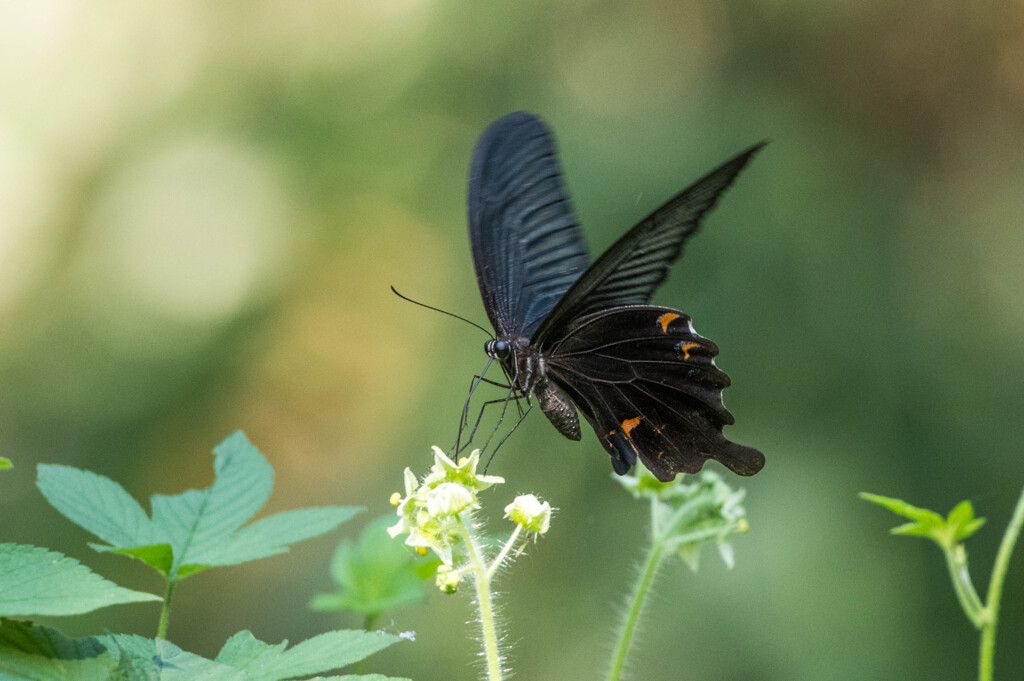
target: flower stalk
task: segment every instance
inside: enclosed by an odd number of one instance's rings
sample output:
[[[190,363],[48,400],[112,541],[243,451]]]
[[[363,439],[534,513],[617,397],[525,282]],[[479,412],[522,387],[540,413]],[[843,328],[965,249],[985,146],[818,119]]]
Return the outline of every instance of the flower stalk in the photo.
[[[733,490],[716,474],[706,471],[695,483],[685,484],[679,480],[663,484],[639,466],[632,475],[617,479],[636,497],[647,497],[650,501],[650,547],[632,592],[628,608],[622,622],[609,667],[608,681],[619,681],[624,671],[629,650],[647,598],[659,569],[666,557],[675,552],[696,572],[701,546],[708,541],[715,540],[726,566],[733,567],[732,551],[727,539],[732,532],[745,532],[747,523],[741,502],[744,495],[743,490]]]
[[[456,464],[441,449],[434,447],[435,464],[421,482],[409,468],[405,472],[405,495],[392,494],[392,504],[397,506],[398,523],[387,530],[392,537],[408,533],[405,543],[424,555],[431,550],[441,559],[436,575],[436,584],[445,593],[455,593],[462,579],[468,576],[474,583],[488,681],[501,681],[503,657],[499,645],[492,582],[499,568],[507,562],[512,549],[525,533],[535,537],[548,531],[553,508],[533,495],[521,495],[505,508],[506,517],[515,522],[515,528],[497,555],[489,560],[485,547],[476,535],[474,513],[480,506],[477,493],[505,480],[496,476],[478,475],[479,449]]]
[[[482,634],[487,672],[489,681],[500,681],[502,677],[501,668],[501,661],[491,593],[491,569],[484,563],[482,551],[463,519],[459,518],[458,523],[466,548],[469,561],[469,570],[473,575]]]

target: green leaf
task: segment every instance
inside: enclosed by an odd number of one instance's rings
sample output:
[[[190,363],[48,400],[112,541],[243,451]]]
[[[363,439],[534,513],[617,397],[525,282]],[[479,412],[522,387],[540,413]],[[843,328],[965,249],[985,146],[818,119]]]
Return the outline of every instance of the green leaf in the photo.
[[[368,675],[349,675],[325,677],[319,676],[310,679],[307,681],[411,681],[409,678],[389,677],[377,674],[370,674]]]
[[[173,552],[170,544],[159,544],[121,549],[114,549],[100,544],[90,543],[91,547],[98,551],[103,552],[109,551],[121,555],[133,557],[153,567],[166,576],[170,573],[173,561]]]
[[[899,535],[918,536],[931,537],[933,534],[934,528],[927,527],[917,522],[903,524],[891,529],[889,533]]]
[[[287,649],[287,642],[272,646],[258,641],[246,630],[228,640],[215,662],[187,652],[165,640],[118,634],[72,640],[53,630],[27,623],[0,618],[0,681],[206,681],[286,681],[346,666],[392,644],[401,638],[377,632],[349,631],[329,632]],[[409,681],[376,675],[316,677],[322,681]]]
[[[81,614],[114,604],[162,600],[158,596],[121,587],[92,572],[76,560],[44,548],[6,543],[0,545],[0,615],[9,616],[41,615],[52,616]]]
[[[0,457],[0,470],[12,469],[13,465],[12,462],[8,459],[4,457]]]
[[[701,551],[703,544],[699,543],[688,543],[677,546],[676,553],[680,558],[689,568],[694,573],[698,572],[699,567]]]
[[[54,630],[24,622],[0,618],[0,679],[16,679],[20,681],[109,681],[116,666],[114,659],[106,653],[104,646],[93,638],[74,640],[67,639]]]
[[[953,542],[960,542],[975,533],[986,521],[982,518],[975,518],[972,504],[968,499],[961,502],[951,510],[947,517],[947,523],[953,535]]]
[[[38,485],[48,500],[57,510],[107,543],[93,548],[134,556],[175,581],[211,567],[237,564],[285,552],[288,544],[322,534],[351,518],[362,509],[337,507],[305,509],[278,514],[241,528],[263,505],[269,497],[273,482],[273,470],[260,453],[238,430],[214,449],[216,480],[211,487],[201,490],[189,490],[176,496],[156,495],[151,496],[152,520],[120,485],[102,476],[64,466],[40,466]]]
[[[946,522],[951,525],[959,525],[971,522],[974,518],[973,506],[969,500],[964,500],[958,504],[948,513]]]
[[[84,528],[110,545],[124,548],[150,545],[160,543],[144,510],[119,484],[103,476],[66,466],[41,464],[38,468],[37,485],[50,504],[68,519]]]
[[[863,492],[858,495],[863,499],[882,506],[895,513],[916,521],[934,525],[941,525],[945,522],[940,515],[932,511],[914,506],[902,500]]]
[[[978,518],[969,523],[959,527],[957,530],[955,538],[957,541],[961,541],[969,537],[979,530],[986,522],[984,518]]]
[[[880,505],[898,514],[916,521],[901,525],[891,530],[893,534],[928,537],[945,549],[950,549],[963,540],[975,533],[984,524],[984,519],[975,519],[972,503],[966,500],[961,502],[951,510],[945,519],[937,513],[913,506],[901,500],[861,492],[859,496],[864,499]]]
[[[415,560],[404,545],[393,540],[386,532],[386,528],[393,523],[394,517],[389,515],[377,519],[364,528],[357,543],[347,540],[340,543],[331,564],[332,577],[339,588],[339,592],[314,596],[310,607],[317,611],[350,610],[365,614],[377,614],[423,599],[422,579],[435,575],[439,560]]]
[[[110,635],[97,638],[117,662],[118,679],[134,681],[248,681],[248,677],[238,670],[184,651],[168,641],[161,639],[151,639],[130,635]]]
[[[321,634],[287,649],[287,641],[274,645],[260,642],[249,631],[242,631],[229,639],[216,658],[218,662],[245,672],[247,681],[281,681],[337,669],[358,661],[400,640],[400,637],[380,632],[369,632],[357,630],[340,630]]]

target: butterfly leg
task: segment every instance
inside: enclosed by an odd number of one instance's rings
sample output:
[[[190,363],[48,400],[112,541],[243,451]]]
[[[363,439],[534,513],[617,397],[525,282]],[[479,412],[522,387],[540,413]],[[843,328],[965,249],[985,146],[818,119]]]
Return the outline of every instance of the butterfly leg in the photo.
[[[480,374],[474,375],[471,381],[469,390],[461,412],[460,421],[457,433],[457,439],[453,451],[457,452],[461,450],[461,437],[464,430],[468,425],[468,413],[471,400],[477,388],[481,382],[495,383],[484,377],[493,362],[493,359],[489,359],[484,369]],[[500,386],[507,389],[510,386]]]
[[[486,464],[484,468],[484,474],[486,474],[490,464],[499,449],[526,418],[528,414],[532,409],[534,405],[527,400],[529,405],[527,409],[521,413],[520,417],[516,423],[506,435],[499,442],[489,456]]]
[[[504,418],[508,403],[515,402],[522,418],[523,411],[519,401],[530,398],[522,394],[516,395],[510,394],[503,398],[484,402],[481,407],[473,428],[466,442],[456,451],[460,453],[471,445],[481,423],[487,407],[496,404],[500,404],[505,405],[495,429],[499,426]],[[487,442],[489,443],[491,438],[489,437]],[[486,442],[483,449],[486,449]],[[515,389],[510,389],[510,393]]]
[[[496,424],[481,449],[481,451],[485,451],[503,423],[508,409],[509,402],[515,402],[520,415],[519,421],[513,428],[517,427],[521,421],[525,418],[525,412],[523,411],[519,401],[525,399],[528,405],[532,406],[529,395],[518,391],[518,389],[513,386],[504,400],[499,400],[504,404]]]

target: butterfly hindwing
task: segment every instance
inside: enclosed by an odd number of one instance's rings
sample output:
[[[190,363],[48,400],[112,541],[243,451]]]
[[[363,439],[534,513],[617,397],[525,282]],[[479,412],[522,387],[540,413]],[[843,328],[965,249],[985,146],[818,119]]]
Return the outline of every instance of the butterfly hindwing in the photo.
[[[696,473],[708,458],[715,459],[740,475],[752,475],[762,468],[765,459],[758,450],[730,442],[721,431],[734,420],[722,402],[722,390],[730,384],[728,376],[713,364],[718,349],[712,342],[696,334],[687,315],[668,308],[638,305],[613,308],[581,317],[557,343],[544,351],[548,377],[566,391],[586,418],[611,456],[616,472],[624,473],[639,458],[660,480],[671,480],[679,472]]]
[[[468,202],[470,236],[478,281],[490,321],[500,337],[530,336],[558,301],[589,264],[589,255],[568,197],[551,133],[540,118],[518,111],[496,121],[485,131],[476,147],[470,173]]]

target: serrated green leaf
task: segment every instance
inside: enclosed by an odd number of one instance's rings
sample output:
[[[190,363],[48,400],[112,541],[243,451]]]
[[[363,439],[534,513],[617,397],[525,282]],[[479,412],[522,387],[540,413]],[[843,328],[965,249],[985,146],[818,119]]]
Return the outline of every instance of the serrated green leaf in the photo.
[[[949,549],[976,532],[984,523],[984,519],[974,518],[973,506],[969,500],[962,501],[950,511],[946,518],[932,511],[915,507],[900,500],[860,492],[860,497],[883,506],[896,513],[912,518],[915,522],[905,524],[892,529],[893,534],[928,537],[945,549]]]
[[[287,649],[287,641],[274,645],[263,643],[247,631],[239,632],[228,641],[216,658],[217,662],[245,672],[247,681],[281,681],[324,672],[343,667],[358,661],[400,640],[400,637],[380,632],[369,632],[357,630],[340,630],[321,634]]]
[[[952,509],[948,515],[947,524],[952,537],[952,542],[958,542],[967,538],[976,532],[984,523],[984,518],[975,518],[972,503],[968,500],[964,500]]]
[[[392,524],[393,517],[389,515],[377,519],[364,528],[357,543],[347,540],[339,544],[331,564],[332,577],[340,589],[340,593],[316,595],[311,602],[311,608],[318,611],[337,610],[351,610],[365,614],[378,614],[421,599],[425,596],[421,581],[435,574],[439,561],[415,561],[404,545],[391,539],[385,529]]]
[[[224,545],[206,555],[206,562],[212,565],[226,564],[222,561],[229,559],[229,554],[236,556],[231,562],[240,562],[264,557],[288,551],[286,545],[326,533],[354,516],[364,509],[356,507],[336,507],[332,508],[308,508],[284,512],[253,523],[237,532],[228,545]]]
[[[442,561],[435,556],[427,557],[423,557],[416,554],[413,557],[413,572],[420,581],[425,581],[434,578]]]
[[[211,567],[237,564],[288,551],[288,544],[327,532],[350,518],[361,509],[336,507],[297,510],[269,517],[240,529],[262,506],[269,496],[273,482],[273,471],[260,452],[238,430],[214,449],[216,480],[210,488],[187,491],[176,496],[156,495],[151,496],[152,520],[120,485],[99,475],[63,466],[40,466],[39,486],[48,500],[63,514],[108,543],[106,549],[139,558],[175,581]],[[170,546],[170,562],[164,548],[159,545]]]
[[[938,514],[933,511],[917,507],[899,499],[862,492],[858,495],[863,499],[882,506],[897,514],[919,522],[929,523],[933,526],[940,526],[945,524],[944,519]]]
[[[213,567],[212,565],[198,564],[190,564],[188,565],[184,565],[179,568],[177,572],[179,580],[190,576],[197,574]]]
[[[919,523],[915,522],[911,522],[895,527],[890,530],[890,534],[913,536],[917,536],[932,537],[934,533],[934,528],[926,527]]]
[[[689,568],[692,572],[697,573],[699,569],[700,558],[702,545],[701,543],[688,543],[680,545],[676,549],[676,553],[680,558]]]
[[[964,500],[955,506],[948,514],[946,522],[950,525],[961,525],[969,523],[974,519],[974,513],[972,503],[968,500]]]
[[[106,652],[105,647],[94,638],[73,640],[65,638],[57,631],[29,623],[0,618],[0,679],[15,679],[22,681],[110,681],[117,662]]]
[[[103,578],[72,558],[39,547],[0,543],[0,615],[9,616],[43,615],[56,616],[81,614],[112,605],[126,603],[162,600],[158,596],[121,587]]]
[[[172,567],[173,559],[173,551],[170,544],[159,544],[121,549],[116,549],[112,547],[90,543],[90,547],[101,552],[110,552],[135,558],[152,567],[167,577]]]
[[[66,517],[98,537],[114,548],[126,548],[160,543],[153,531],[150,520],[140,505],[117,483],[101,475],[67,466],[40,464],[38,468],[37,485],[50,504]]]
[[[366,675],[350,675],[323,677],[319,676],[311,678],[307,681],[412,681],[408,678],[390,677],[378,674],[370,674]]]
[[[172,643],[162,639],[148,639],[140,636],[115,634],[97,638],[117,662],[120,677],[127,681],[247,681],[245,674],[229,666],[183,651]]]
[[[348,603],[348,599],[339,593],[323,593],[314,595],[310,602],[310,609],[317,612],[323,612],[340,611],[349,609]]]
[[[970,522],[957,528],[955,536],[955,541],[961,541],[969,537],[979,530],[986,522],[984,518],[976,518]]]

